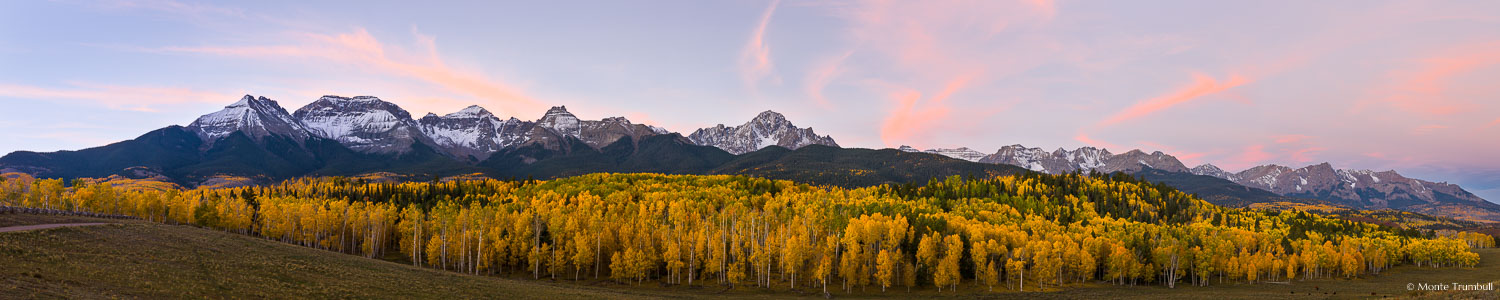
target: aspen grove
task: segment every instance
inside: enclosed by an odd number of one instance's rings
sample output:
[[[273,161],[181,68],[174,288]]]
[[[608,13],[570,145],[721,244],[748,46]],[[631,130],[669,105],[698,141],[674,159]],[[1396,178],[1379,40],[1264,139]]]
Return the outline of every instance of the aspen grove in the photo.
[[[153,222],[195,225],[322,249],[465,273],[559,280],[606,279],[622,283],[816,290],[825,292],[934,290],[940,291],[1052,291],[1075,283],[1099,281],[1123,285],[1155,284],[1160,285],[1281,282],[1320,277],[1350,277],[1377,274],[1393,265],[1412,264],[1422,267],[1463,267],[1476,265],[1480,257],[1469,249],[1495,246],[1489,235],[1450,232],[1429,238],[1421,232],[1337,219],[1296,211],[1259,211],[1215,206],[1168,187],[1121,175],[1085,174],[1029,174],[989,178],[948,177],[918,184],[895,184],[858,188],[816,186],[750,177],[642,174],[592,174],[546,181],[476,180],[382,183],[338,177],[307,178],[254,187],[183,189],[110,184],[87,180],[34,179],[14,172],[0,182],[0,205],[135,216]]]

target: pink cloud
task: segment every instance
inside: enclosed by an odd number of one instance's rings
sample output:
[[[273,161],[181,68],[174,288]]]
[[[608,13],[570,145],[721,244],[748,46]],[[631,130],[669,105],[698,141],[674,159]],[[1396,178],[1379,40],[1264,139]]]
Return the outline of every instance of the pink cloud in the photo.
[[[1266,145],[1255,144],[1246,147],[1239,155],[1225,162],[1220,166],[1228,170],[1243,170],[1260,164],[1274,157],[1272,154],[1265,151]]]
[[[476,73],[459,70],[448,66],[436,51],[434,38],[413,32],[423,53],[419,54],[410,54],[399,48],[389,46],[381,42],[363,28],[357,28],[354,32],[334,35],[311,33],[295,33],[289,39],[299,43],[284,45],[256,46],[225,46],[169,47],[157,49],[162,52],[193,53],[272,60],[288,58],[309,59],[337,62],[355,66],[372,68],[389,74],[421,80],[460,94],[465,94],[497,104],[500,112],[513,114],[540,110],[545,107],[516,88]]]
[[[1290,155],[1292,160],[1299,163],[1305,163],[1314,161],[1314,158],[1309,156],[1313,153],[1323,151],[1328,149],[1321,147],[1313,147],[1296,150]]]
[[[1425,134],[1430,133],[1438,130],[1451,128],[1445,125],[1427,124],[1429,125],[1423,125],[1417,127],[1411,130],[1415,134]]]
[[[1452,81],[1467,73],[1500,64],[1500,41],[1487,43],[1463,45],[1444,50],[1430,57],[1421,59],[1419,69],[1392,73],[1396,79],[1392,88],[1385,92],[1385,101],[1403,110],[1412,111],[1434,116],[1449,115],[1471,110],[1476,106],[1471,100],[1461,95],[1452,86]]]
[[[1201,74],[1194,74],[1194,83],[1169,94],[1150,99],[1144,100],[1098,123],[1100,127],[1111,126],[1126,121],[1146,116],[1201,97],[1221,92],[1247,83],[1249,79],[1236,75],[1231,75],[1229,79],[1222,83],[1215,79]]]
[[[773,67],[770,55],[770,49],[765,40],[766,30],[771,18],[779,4],[780,0],[773,0],[761,16],[750,38],[741,54],[740,61],[740,70],[742,79],[749,88],[753,91],[758,82],[763,78],[771,74]]]
[[[817,66],[810,70],[805,85],[806,93],[820,106],[826,109],[833,109],[833,104],[823,95],[823,90],[835,77],[839,75],[843,61],[853,54],[853,51],[849,51]]]
[[[925,140],[930,138],[930,130],[940,122],[946,120],[951,111],[950,107],[945,102],[951,95],[968,84],[972,77],[966,76],[960,76],[949,81],[942,91],[923,101],[921,92],[910,89],[894,93],[890,96],[896,101],[897,105],[887,117],[881,129],[881,140],[888,147],[903,143],[923,146],[918,139]]]
[[[1497,120],[1492,121],[1486,125],[1485,124],[1484,128],[1488,128],[1500,125],[1500,118],[1495,119]]]
[[[157,106],[190,103],[227,103],[239,98],[233,94],[182,88],[142,86],[105,85],[74,83],[68,88],[55,88],[10,84],[0,84],[0,96],[33,99],[48,99],[90,101],[102,104],[112,109],[148,112],[156,112]]]
[[[1123,148],[1113,144],[1093,139],[1086,134],[1080,133],[1074,139],[1087,145],[1100,148],[1111,149],[1115,149],[1115,151],[1119,151]]]
[[[1142,151],[1162,151],[1173,156],[1186,165],[1190,167],[1201,164],[1201,159],[1209,153],[1199,152],[1192,152],[1170,146],[1148,141],[1142,141],[1139,143],[1146,147]]]
[[[1291,135],[1284,135],[1275,137],[1275,142],[1279,144],[1295,143],[1311,138],[1310,136],[1297,134],[1293,134]]]
[[[1049,1],[969,1],[947,2],[869,1],[835,5],[835,12],[848,20],[850,48],[839,52],[838,58],[809,70],[807,87],[809,96],[816,101],[827,102],[820,92],[832,78],[840,75],[840,61],[856,50],[863,58],[879,60],[880,64],[866,65],[861,71],[878,72],[877,80],[869,80],[887,91],[896,104],[887,117],[881,129],[881,140],[888,146],[919,143],[933,139],[932,134],[921,130],[942,127],[955,127],[954,122],[971,122],[963,118],[950,118],[954,113],[977,116],[997,111],[994,100],[955,112],[949,108],[948,97],[968,85],[982,85],[983,80],[1017,74],[1046,62],[1039,58],[1051,51],[1036,51],[1030,35],[1018,42],[997,39],[997,34],[1018,26],[1044,23],[1056,12]],[[944,133],[967,135],[963,128],[950,128]],[[933,86],[942,86],[940,91],[923,90]],[[966,106],[976,99],[963,99]],[[992,47],[1004,41],[1007,47]],[[998,49],[1030,51],[1002,51]],[[894,78],[887,74],[900,74]]]
[[[1043,19],[1050,20],[1056,17],[1057,11],[1055,1],[1051,0],[1030,0],[1029,2],[1039,11]]]
[[[1030,35],[1017,32],[1022,37],[1001,39],[997,34],[1022,25],[1039,25],[1047,23],[1057,11],[1050,1],[933,1],[929,2],[891,1],[865,1],[836,5],[834,13],[845,17],[849,23],[849,38],[852,45],[874,57],[884,58],[891,70],[876,70],[880,72],[900,72],[912,81],[927,83],[943,81],[955,74],[971,74],[984,73],[996,76],[1017,73],[1046,62],[1040,57],[1050,55],[1055,51],[1035,45],[1051,43],[1044,35]]]

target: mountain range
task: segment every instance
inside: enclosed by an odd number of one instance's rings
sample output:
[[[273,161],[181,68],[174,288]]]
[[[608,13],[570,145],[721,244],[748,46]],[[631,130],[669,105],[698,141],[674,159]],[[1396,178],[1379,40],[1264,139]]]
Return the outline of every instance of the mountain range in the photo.
[[[776,111],[764,111],[742,125],[704,128],[687,137],[654,126],[633,123],[622,116],[585,121],[561,106],[553,107],[533,122],[511,117],[504,120],[476,105],[445,115],[428,114],[417,120],[396,104],[370,96],[325,96],[290,113],[272,99],[247,95],[219,111],[203,115],[186,126],[171,126],[155,130],[135,139],[77,151],[39,152],[19,151],[0,157],[0,171],[29,173],[39,177],[68,178],[121,176],[130,177],[164,177],[186,186],[197,186],[225,176],[247,177],[264,182],[301,176],[352,175],[375,172],[445,176],[479,173],[496,177],[532,177],[549,178],[597,172],[646,172],[700,174],[762,174],[767,177],[787,179],[826,173],[803,163],[787,163],[816,157],[854,174],[812,183],[844,185],[915,181],[959,171],[975,174],[1013,174],[1026,171],[1012,166],[971,165],[954,167],[950,162],[916,163],[948,158],[901,155],[895,151],[888,152],[840,148],[831,137],[818,135],[810,128],[798,128]]]
[[[795,125],[782,114],[765,110],[741,125],[701,128],[686,136],[659,127],[634,123],[622,116],[585,121],[561,106],[552,107],[535,121],[499,117],[479,106],[470,106],[447,115],[428,114],[418,119],[397,105],[371,96],[324,96],[290,113],[272,99],[247,95],[222,109],[202,116],[185,126],[168,126],[133,139],[90,149],[42,153],[19,151],[0,157],[0,172],[24,172],[40,177],[67,178],[123,176],[166,178],[189,187],[218,181],[225,176],[246,177],[262,183],[301,176],[354,175],[379,172],[436,177],[475,174],[497,177],[551,178],[598,172],[646,172],[688,174],[742,174],[828,185],[854,186],[925,181],[929,178],[954,175],[1003,175],[1031,171],[1055,174],[1075,172],[1128,173],[1148,180],[1166,183],[1220,205],[1240,206],[1266,202],[1305,202],[1365,209],[1395,209],[1500,221],[1500,207],[1454,185],[1407,178],[1394,171],[1338,170],[1326,163],[1294,169],[1274,164],[1231,173],[1209,164],[1189,168],[1171,154],[1133,150],[1118,154],[1095,147],[1049,151],[1017,145],[1005,146],[989,154],[966,148],[919,150],[909,146],[880,150],[840,148],[833,138]]]
[[[769,110],[759,114],[751,120],[741,125],[730,127],[720,124],[714,127],[699,129],[687,137],[695,144],[713,146],[737,155],[752,152],[773,145],[791,149],[795,149],[810,145],[821,145],[835,147],[840,147],[830,136],[819,136],[810,128],[797,128],[781,114]]]
[[[1295,201],[1316,200],[1320,203],[1363,209],[1394,209],[1442,215],[1461,216],[1477,219],[1500,220],[1500,205],[1485,200],[1453,184],[1408,178],[1393,171],[1380,171],[1336,169],[1328,162],[1294,169],[1274,164],[1253,167],[1239,172],[1229,172],[1211,164],[1188,168],[1174,156],[1158,151],[1148,153],[1137,149],[1116,155],[1106,149],[1083,147],[1069,151],[1061,148],[1051,151],[1018,145],[1000,147],[996,152],[974,159],[979,152],[965,148],[928,150],[924,152],[984,163],[1015,165],[1034,171],[1054,174],[1095,171],[1104,173],[1125,172],[1159,182],[1166,182],[1186,191],[1212,186],[1224,186],[1223,182],[1190,177],[1197,176],[1211,177],[1268,193],[1228,193],[1242,196],[1226,198],[1221,202],[1268,202],[1270,195],[1282,196],[1278,201]],[[1242,190],[1238,187],[1214,188],[1214,190]],[[901,151],[918,151],[910,146],[901,146]],[[1226,196],[1220,191],[1215,196]]]

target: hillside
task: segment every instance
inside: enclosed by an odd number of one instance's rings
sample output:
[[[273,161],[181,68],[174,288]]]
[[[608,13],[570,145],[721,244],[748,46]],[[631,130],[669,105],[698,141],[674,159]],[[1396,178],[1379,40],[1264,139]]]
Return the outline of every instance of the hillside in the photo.
[[[747,175],[771,179],[789,180],[813,184],[853,187],[871,186],[889,183],[922,183],[930,179],[951,176],[990,177],[1026,173],[1025,169],[1009,165],[975,163],[928,153],[912,153],[891,149],[848,149],[817,145],[810,145],[794,150],[778,147],[769,147],[743,155],[708,172],[714,174]]]
[[[0,286],[0,298],[261,298],[419,298],[442,299],[469,298],[557,299],[648,298],[631,292],[572,285],[564,286],[535,281],[520,281],[493,277],[466,275],[296,246],[264,239],[189,226],[157,224],[147,222],[94,219],[93,222],[122,222],[116,225],[64,228],[0,234]],[[0,223],[15,224],[80,221],[78,217],[0,215]]]
[[[693,145],[675,133],[645,137],[638,142],[627,137],[605,147],[595,149],[574,140],[563,143],[567,150],[555,150],[537,145],[502,150],[478,165],[492,178],[525,178],[550,179],[602,172],[625,173],[647,172],[669,174],[700,174],[746,175],[770,179],[789,180],[817,185],[829,185],[845,187],[860,187],[894,183],[924,182],[929,179],[958,175],[963,176],[988,177],[1025,173],[1024,169],[1015,166],[977,163],[926,153],[909,153],[888,149],[878,150],[810,145],[791,150],[778,146],[772,146],[741,155],[734,155],[714,147]]]
[[[1226,180],[1210,176],[1148,168],[1143,169],[1131,174],[1147,181],[1165,184],[1173,187],[1216,205],[1232,207],[1247,207],[1257,203],[1275,203],[1282,202],[1330,205],[1327,201],[1283,196],[1260,189],[1245,186]]]

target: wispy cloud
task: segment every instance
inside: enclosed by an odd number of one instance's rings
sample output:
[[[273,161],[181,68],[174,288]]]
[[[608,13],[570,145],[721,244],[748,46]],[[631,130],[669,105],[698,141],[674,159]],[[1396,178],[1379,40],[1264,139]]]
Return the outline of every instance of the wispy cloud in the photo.
[[[836,53],[833,59],[809,69],[807,89],[811,99],[827,103],[820,91],[843,71],[841,64],[852,52],[860,52],[860,61],[876,60],[879,64],[861,64],[859,77],[872,79],[873,89],[886,91],[896,104],[888,112],[879,135],[886,146],[909,144],[915,146],[933,140],[931,129],[964,127],[955,123],[972,122],[976,119],[967,117],[994,113],[989,104],[972,111],[953,111],[949,97],[990,80],[1020,73],[1042,64],[1042,60],[1033,59],[1041,51],[1004,51],[996,49],[1020,49],[1030,45],[1023,42],[999,41],[999,35],[1022,24],[1029,25],[1047,22],[1056,11],[1049,1],[978,1],[932,2],[870,1],[835,7],[834,12],[849,22],[847,41],[852,47]],[[969,103],[980,100],[969,98],[961,101]],[[959,129],[948,133],[966,134]],[[965,117],[951,117],[954,113]]]
[[[773,0],[760,17],[758,22],[741,54],[739,64],[742,79],[748,88],[754,93],[759,82],[772,73],[773,67],[770,55],[770,48],[765,39],[767,28],[773,15],[779,4],[780,0]]]
[[[1426,134],[1431,133],[1438,130],[1447,129],[1451,127],[1445,125],[1431,124],[1419,126],[1411,130],[1415,134]]]
[[[461,94],[465,94],[487,101],[502,112],[511,114],[539,110],[543,105],[523,93],[517,88],[476,73],[451,68],[436,51],[435,38],[412,32],[418,42],[416,53],[382,43],[363,28],[357,28],[352,32],[333,35],[303,32],[291,34],[288,39],[296,43],[277,45],[193,46],[166,47],[155,50],[163,52],[188,53],[240,57],[297,63],[304,63],[308,61],[283,61],[288,58],[335,62],[362,67],[369,67],[388,74],[421,80]]]
[[[835,77],[839,75],[843,61],[849,58],[853,53],[853,51],[848,51],[816,66],[808,72],[808,76],[804,86],[809,98],[813,99],[818,105],[826,109],[830,109],[834,106],[825,96],[823,92],[826,87]]]
[[[1327,148],[1321,147],[1312,147],[1308,148],[1304,148],[1296,150],[1290,154],[1291,160],[1300,163],[1307,163],[1311,162],[1315,160],[1311,155],[1317,152],[1327,150]]]
[[[1188,86],[1179,89],[1166,95],[1141,101],[1099,122],[1097,126],[1104,127],[1111,126],[1123,122],[1142,117],[1206,96],[1211,95],[1248,83],[1249,80],[1238,75],[1232,75],[1226,80],[1222,82],[1202,74],[1194,74],[1194,82]]]
[[[1084,144],[1090,146],[1107,149],[1115,149],[1112,151],[1122,151],[1122,148],[1117,145],[1098,140],[1092,138],[1086,134],[1080,133],[1074,137],[1074,141],[1075,140]]]
[[[1307,139],[1312,138],[1311,136],[1296,134],[1291,134],[1289,135],[1275,136],[1275,142],[1279,144],[1293,143],[1300,142]]]
[[[954,93],[968,84],[972,77],[968,76],[960,76],[949,81],[940,92],[929,97],[924,101],[921,93],[915,90],[906,90],[892,94],[891,97],[896,101],[896,105],[886,119],[881,129],[881,140],[888,147],[903,143],[914,144],[914,146],[927,146],[920,143],[931,138],[926,136],[937,123],[946,119],[952,111],[946,102]]]
[[[1190,167],[1198,165],[1202,163],[1201,159],[1209,153],[1201,152],[1193,152],[1162,144],[1150,141],[1141,141],[1140,144],[1145,147],[1141,150],[1148,151],[1162,151],[1175,157],[1184,164]]]
[[[155,112],[160,106],[189,103],[227,103],[239,98],[233,94],[184,88],[141,86],[105,85],[86,83],[73,83],[66,87],[47,87],[0,83],[0,97],[9,97],[25,99],[81,101],[88,101],[101,104],[112,109],[132,111]]]
[[[1241,153],[1235,157],[1219,165],[1227,170],[1241,170],[1256,166],[1271,159],[1275,156],[1265,151],[1266,146],[1261,144],[1253,144],[1245,147]]]
[[[1417,112],[1432,116],[1448,115],[1468,111],[1476,106],[1471,100],[1456,92],[1452,86],[1454,80],[1460,78],[1465,74],[1483,68],[1500,64],[1500,41],[1479,44],[1461,45],[1440,52],[1432,56],[1421,59],[1418,68],[1414,70],[1405,70],[1394,72],[1395,82],[1386,94],[1385,101],[1403,110]]]

